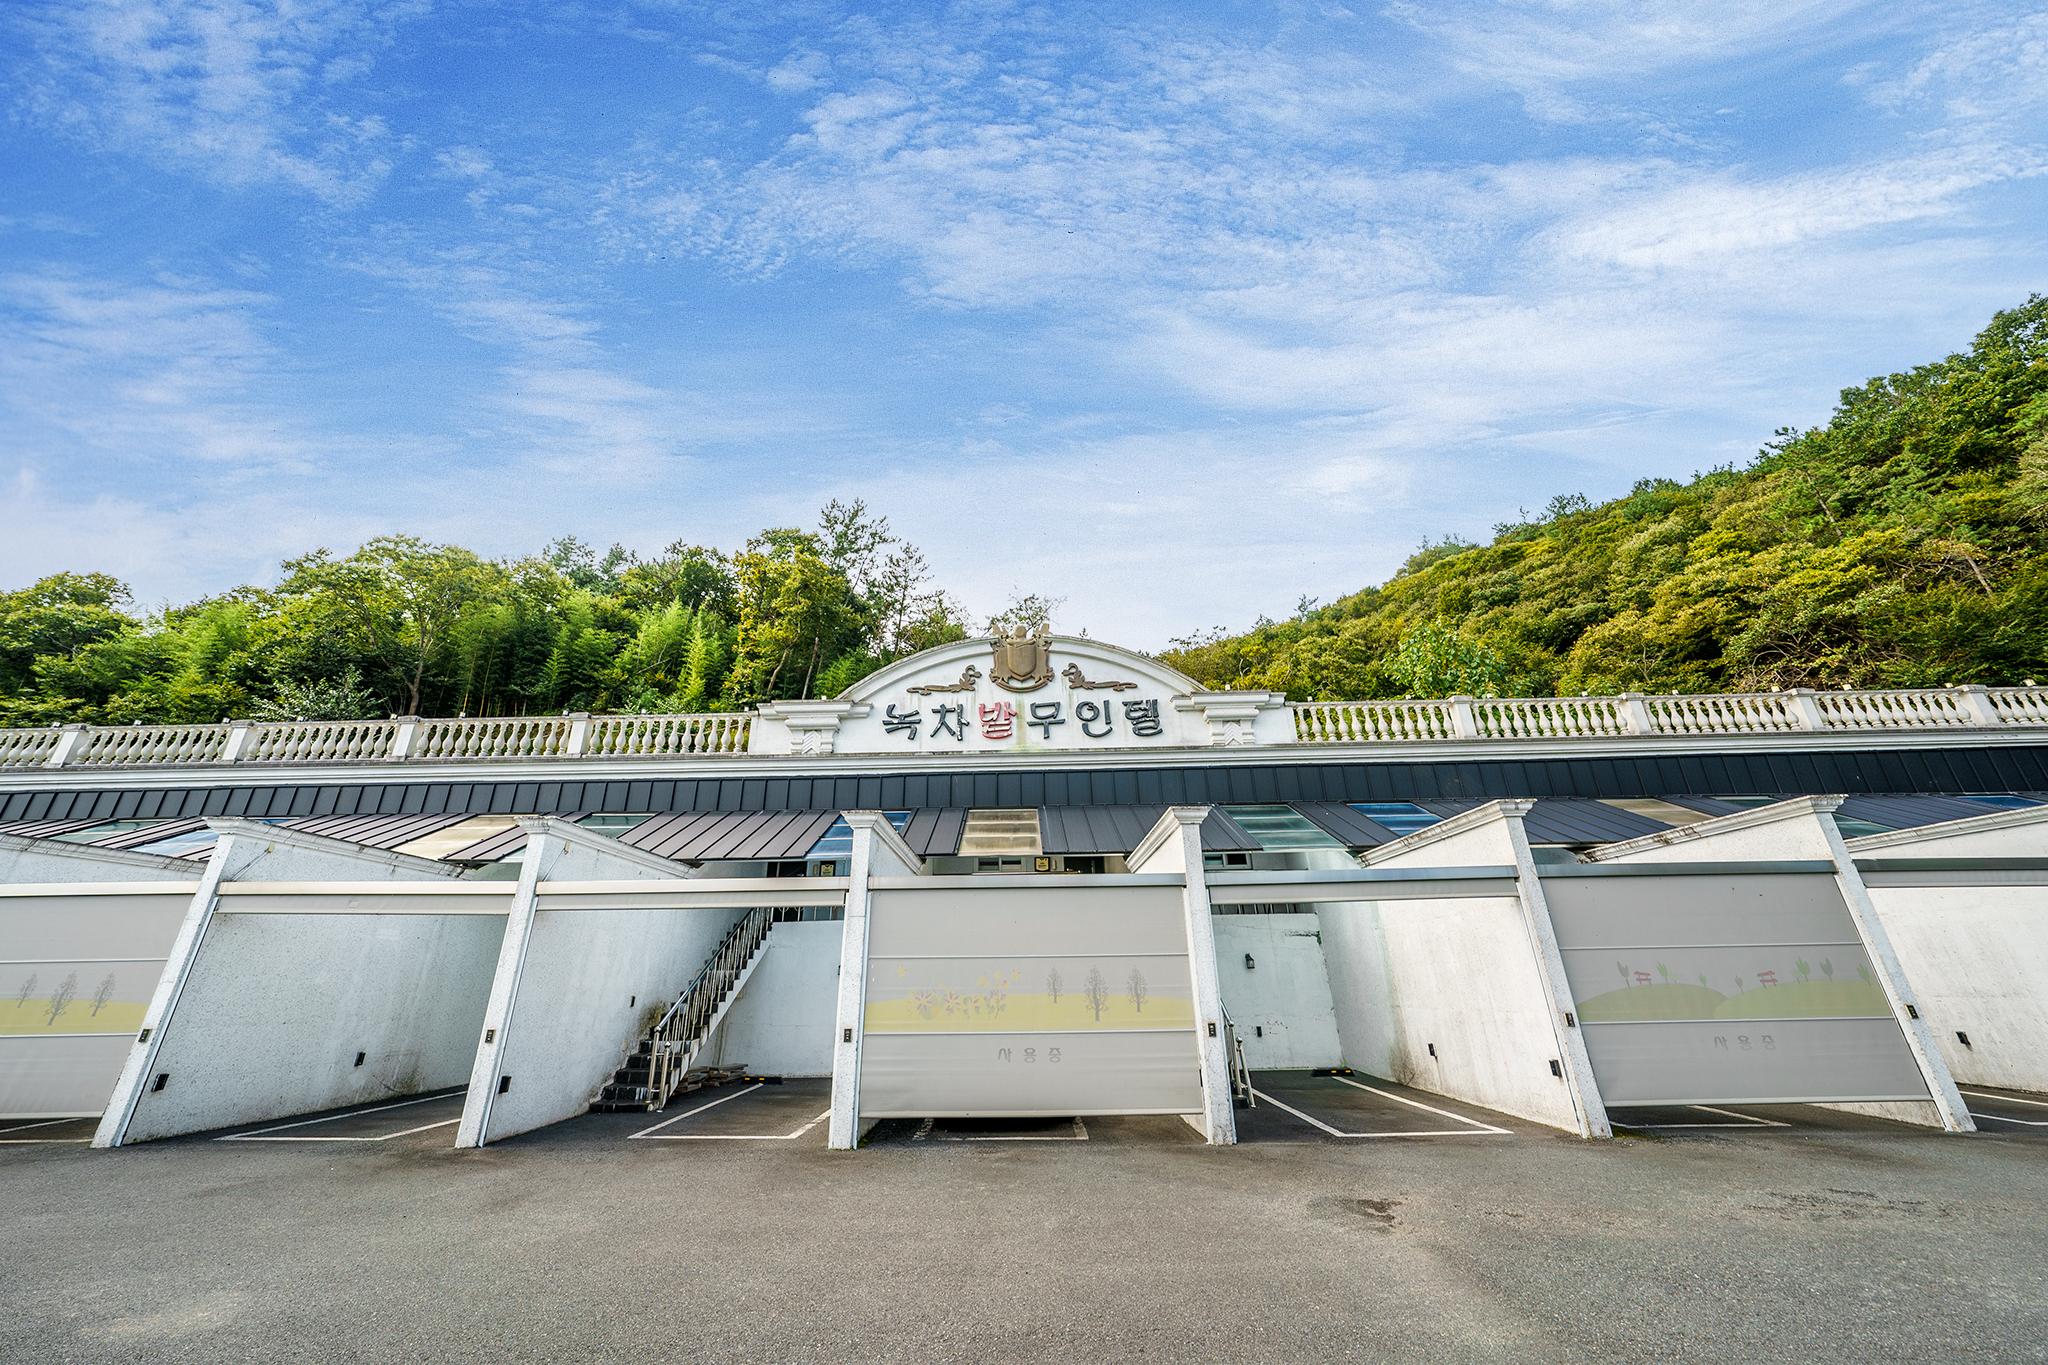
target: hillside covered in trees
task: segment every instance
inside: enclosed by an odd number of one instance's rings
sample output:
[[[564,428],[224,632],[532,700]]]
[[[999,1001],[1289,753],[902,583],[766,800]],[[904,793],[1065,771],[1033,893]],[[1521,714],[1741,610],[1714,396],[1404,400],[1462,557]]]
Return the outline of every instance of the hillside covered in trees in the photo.
[[[130,613],[128,589],[108,575],[65,573],[0,596],[0,726],[79,720],[112,723],[432,715],[736,709],[770,699],[834,694],[890,659],[967,634],[961,610],[932,587],[926,559],[861,504],[827,504],[817,530],[767,529],[733,555],[681,542],[646,560],[615,546],[605,555],[567,538],[526,559],[494,563],[463,549],[401,536],[382,537],[343,558],[322,549],[286,563],[276,588],[247,587],[147,616]],[[1019,620],[1044,606],[1026,598]]]
[[[1281,689],[1298,699],[1473,695],[2016,683],[2048,675],[2048,296],[1995,316],[1966,352],[1844,391],[1831,421],[1814,431],[1782,430],[1748,468],[1716,470],[1686,482],[1645,478],[1627,496],[1594,506],[1582,496],[1558,496],[1538,518],[1498,527],[1490,544],[1426,544],[1389,582],[1237,636],[1219,632],[1176,642],[1166,659],[1211,686]]]
[[[1211,686],[1278,688],[1299,699],[1942,684],[2048,677],[2048,297],[1997,315],[1967,352],[1848,390],[1825,428],[1781,432],[1753,464],[1680,482],[1650,478],[1611,503],[1561,495],[1538,518],[1503,526],[1486,546],[1449,540],[1423,547],[1388,583],[1245,633],[1178,640],[1166,659]],[[404,536],[383,537],[342,558],[322,549],[283,564],[280,581],[146,614],[134,612],[127,587],[102,573],[61,573],[0,596],[0,725],[424,715],[733,709],[780,697],[831,696],[889,660],[970,633],[966,614],[933,586],[925,558],[862,505],[833,502],[815,530],[767,529],[734,554],[679,542],[651,559],[563,540],[524,560],[498,561]],[[1029,596],[985,625],[1039,624],[1052,604]]]

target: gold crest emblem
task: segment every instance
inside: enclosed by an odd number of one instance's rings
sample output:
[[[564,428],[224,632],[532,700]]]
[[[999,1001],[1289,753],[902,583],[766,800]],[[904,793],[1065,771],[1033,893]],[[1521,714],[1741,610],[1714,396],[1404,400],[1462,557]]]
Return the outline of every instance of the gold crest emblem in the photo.
[[[1009,633],[996,635],[992,640],[993,652],[990,680],[1000,687],[1013,692],[1035,691],[1049,683],[1054,675],[1050,661],[1051,637],[1049,628],[1043,626],[1028,634],[1023,626],[1016,626]]]

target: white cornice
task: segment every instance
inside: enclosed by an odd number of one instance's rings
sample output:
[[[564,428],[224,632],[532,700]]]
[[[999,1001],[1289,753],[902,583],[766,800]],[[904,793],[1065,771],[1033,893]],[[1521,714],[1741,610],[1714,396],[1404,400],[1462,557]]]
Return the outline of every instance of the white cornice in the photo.
[[[1104,749],[947,754],[840,753],[802,756],[746,754],[635,758],[565,758],[414,763],[147,766],[8,770],[0,773],[0,792],[51,790],[114,790],[157,787],[206,788],[348,783],[636,781],[830,777],[1007,771],[1068,771],[1077,770],[1543,760],[1815,751],[1859,752],[1952,748],[2048,747],[2048,730],[2017,728],[1890,732],[1787,732],[1723,736],[1626,736],[1531,740],[1449,740],[1397,743],[1303,744],[1165,749]]]
[[[2048,805],[2029,808],[1998,810],[1979,816],[1879,833],[1847,840],[1845,845],[1852,853],[1862,854],[1934,840],[2035,825],[2048,825]]]
[[[1534,807],[1534,799],[1499,799],[1457,814],[1390,842],[1365,851],[1359,855],[1361,863],[1368,867],[1507,818],[1521,819]]]
[[[1721,833],[1780,823],[1791,819],[1815,817],[1832,813],[1846,800],[1841,795],[1806,795],[1744,809],[1689,825],[1675,827],[1626,841],[1604,845],[1579,855],[1588,864],[1624,858],[1637,852],[1683,844]]]
[[[461,875],[462,869],[454,864],[422,858],[260,821],[227,817],[207,819],[207,826],[221,836],[233,836],[269,846],[280,846],[387,866],[397,870],[415,873],[424,878],[453,878]]]

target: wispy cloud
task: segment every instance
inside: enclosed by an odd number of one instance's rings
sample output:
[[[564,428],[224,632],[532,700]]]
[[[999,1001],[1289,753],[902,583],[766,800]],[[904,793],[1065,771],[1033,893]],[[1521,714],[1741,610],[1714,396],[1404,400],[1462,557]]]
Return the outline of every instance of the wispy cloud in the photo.
[[[31,447],[26,433],[61,434],[110,464],[171,469],[181,460],[233,466],[249,474],[303,463],[310,455],[309,443],[283,394],[285,363],[266,333],[264,318],[276,301],[262,293],[169,276],[129,286],[58,270],[0,276],[0,407],[19,436],[18,451]]]
[[[313,0],[279,6],[252,0],[84,0],[47,12],[31,25],[41,67],[24,73],[30,101],[49,117],[109,146],[169,158],[189,170],[231,186],[279,183],[336,204],[359,202],[387,177],[400,140],[380,114],[363,111],[348,95],[372,56],[406,20],[426,12],[424,0],[387,5],[358,0]]]

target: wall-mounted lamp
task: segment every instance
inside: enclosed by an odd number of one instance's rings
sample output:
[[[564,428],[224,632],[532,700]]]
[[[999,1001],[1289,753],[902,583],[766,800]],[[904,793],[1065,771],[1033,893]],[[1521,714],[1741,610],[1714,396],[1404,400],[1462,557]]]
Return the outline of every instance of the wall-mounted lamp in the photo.
[[[1244,964],[1247,971],[1254,970],[1256,965],[1254,956],[1247,952],[1244,957]]]

